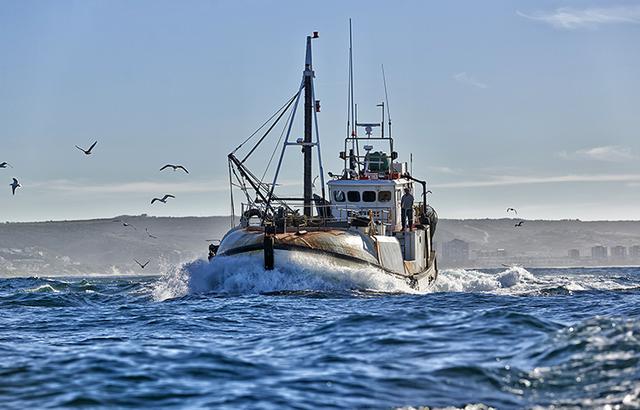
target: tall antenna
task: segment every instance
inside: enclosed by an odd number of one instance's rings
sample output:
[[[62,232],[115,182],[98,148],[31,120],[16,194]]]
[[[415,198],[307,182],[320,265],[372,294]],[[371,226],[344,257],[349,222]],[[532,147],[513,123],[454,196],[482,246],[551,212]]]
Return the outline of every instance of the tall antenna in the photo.
[[[382,64],[381,66],[382,70],[383,80],[385,95],[386,109],[387,107],[388,125],[389,137],[390,139],[392,135],[391,130],[391,118],[389,108],[388,94],[387,89],[386,78],[384,69],[384,65]]]
[[[353,69],[353,62],[352,49],[353,45],[352,38],[352,23],[350,18],[349,20],[349,111],[351,124],[350,135],[354,137],[356,133],[355,129],[356,123],[355,117],[354,100],[354,92]]]

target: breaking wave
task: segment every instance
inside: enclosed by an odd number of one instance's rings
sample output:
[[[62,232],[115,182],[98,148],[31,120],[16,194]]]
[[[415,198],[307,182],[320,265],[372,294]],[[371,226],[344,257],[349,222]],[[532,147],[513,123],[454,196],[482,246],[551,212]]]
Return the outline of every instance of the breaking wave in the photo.
[[[612,275],[606,272],[594,273],[592,268],[588,273],[584,273],[579,269],[543,269],[543,273],[535,274],[522,267],[515,266],[502,270],[489,270],[485,272],[477,270],[456,269],[442,270],[432,290],[436,292],[484,292],[500,294],[535,294],[546,295],[598,290],[603,291],[619,291],[635,289],[640,285],[640,280],[623,275]]]
[[[264,271],[262,259],[251,255],[237,255],[232,258],[226,257],[216,257],[212,261],[198,260],[180,266],[170,268],[158,281],[152,290],[154,299],[163,300],[199,293],[250,294],[286,291],[315,291],[326,292],[347,291],[355,289],[394,293],[415,293],[404,280],[383,274],[376,268],[355,268],[326,261],[311,260],[298,253],[288,252],[287,254],[278,256],[280,263],[274,270]]]

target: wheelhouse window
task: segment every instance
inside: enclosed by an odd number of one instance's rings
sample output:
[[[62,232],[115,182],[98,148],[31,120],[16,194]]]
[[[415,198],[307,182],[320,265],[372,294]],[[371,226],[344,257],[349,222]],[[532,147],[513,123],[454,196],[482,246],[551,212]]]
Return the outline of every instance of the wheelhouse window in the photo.
[[[360,192],[358,191],[348,191],[347,194],[347,198],[349,202],[360,202]]]
[[[374,191],[364,191],[362,195],[362,198],[363,202],[375,202],[376,200],[376,192]]]
[[[387,202],[391,201],[391,191],[380,191],[378,194],[378,201],[381,202]]]
[[[333,193],[333,197],[335,202],[345,202],[345,193],[342,191],[334,191]]]

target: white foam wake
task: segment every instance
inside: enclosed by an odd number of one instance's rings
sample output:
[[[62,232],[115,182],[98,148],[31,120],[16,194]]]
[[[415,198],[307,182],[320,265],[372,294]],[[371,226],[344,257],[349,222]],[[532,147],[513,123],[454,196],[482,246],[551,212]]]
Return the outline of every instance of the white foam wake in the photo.
[[[274,270],[264,271],[262,258],[254,255],[236,255],[232,257],[216,257],[212,261],[198,260],[168,270],[153,287],[152,291],[154,299],[159,300],[180,297],[190,294],[212,292],[238,294],[246,294],[285,291],[342,291],[354,289],[379,291],[380,292],[414,292],[405,281],[383,273],[375,268],[355,268],[322,260],[306,258],[302,253],[289,252],[278,256],[278,265]]]
[[[530,289],[539,282],[530,272],[523,268],[514,266],[496,274],[482,272],[475,270],[455,269],[443,270],[439,275],[432,290],[435,292],[497,292],[504,289],[523,291]]]
[[[595,290],[603,290],[618,291],[638,287],[640,284],[636,281],[631,282],[606,272],[596,273],[591,272],[583,273],[579,271],[562,269],[546,269],[542,272],[535,275],[524,268],[515,266],[496,273],[489,273],[476,270],[452,269],[441,271],[437,280],[432,290],[436,292],[484,292],[500,294],[517,294],[564,290],[569,292]]]
[[[288,252],[278,257],[279,263],[274,270],[265,272],[261,255],[238,255],[231,257],[216,257],[213,261],[197,260],[175,267],[165,267],[165,273],[153,286],[151,291],[155,300],[164,300],[192,294],[213,292],[235,294],[246,294],[285,291],[348,291],[352,289],[399,293],[419,293],[409,287],[405,281],[385,274],[375,268],[357,268],[322,260],[306,258],[303,253]],[[441,271],[434,285],[428,292],[482,292],[500,294],[546,293],[550,291],[621,290],[640,286],[639,281],[626,282],[606,273],[584,273],[559,269],[549,269],[535,275],[522,267],[513,266],[499,272],[459,269],[450,269]]]

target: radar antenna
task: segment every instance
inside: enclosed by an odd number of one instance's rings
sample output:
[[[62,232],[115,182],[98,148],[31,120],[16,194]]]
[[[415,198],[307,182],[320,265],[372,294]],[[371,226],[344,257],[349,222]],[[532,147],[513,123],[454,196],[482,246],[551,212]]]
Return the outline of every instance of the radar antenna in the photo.
[[[389,107],[388,96],[387,88],[386,79],[384,68],[384,67],[383,63],[381,66],[382,70],[383,82],[384,86],[385,98],[385,102],[387,111],[388,123],[388,128],[389,138],[393,137],[392,136],[391,129],[391,119]],[[384,105],[382,108],[383,108],[384,111]]]

